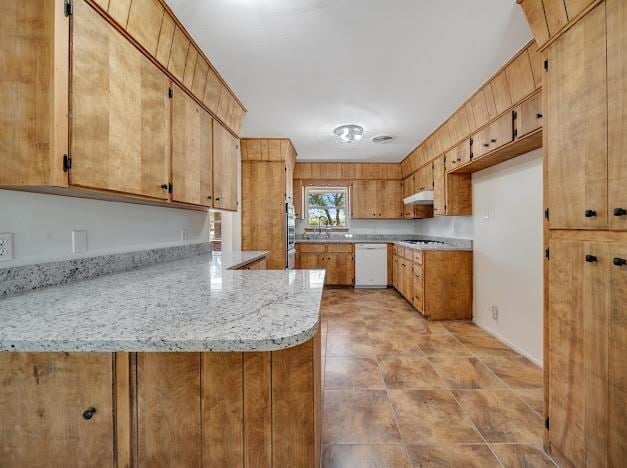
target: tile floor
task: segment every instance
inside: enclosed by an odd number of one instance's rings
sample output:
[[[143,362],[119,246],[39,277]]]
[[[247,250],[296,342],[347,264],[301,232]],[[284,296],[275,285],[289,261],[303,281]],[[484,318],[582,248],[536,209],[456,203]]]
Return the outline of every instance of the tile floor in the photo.
[[[543,379],[542,370],[470,322],[427,322],[394,290],[325,289],[322,310],[323,405],[322,452],[323,467],[533,467],[554,467],[553,461],[542,451],[543,421]]]

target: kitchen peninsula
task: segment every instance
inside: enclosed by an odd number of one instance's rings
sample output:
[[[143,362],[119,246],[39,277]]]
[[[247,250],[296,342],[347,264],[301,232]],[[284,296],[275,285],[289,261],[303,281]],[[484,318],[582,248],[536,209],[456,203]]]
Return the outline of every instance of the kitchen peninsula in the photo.
[[[0,302],[0,389],[0,458],[10,466],[43,466],[53,459],[58,466],[319,466],[320,440],[320,372],[319,313],[324,274],[318,271],[241,271],[265,258],[266,252],[237,252],[219,255],[205,254],[3,298]]]

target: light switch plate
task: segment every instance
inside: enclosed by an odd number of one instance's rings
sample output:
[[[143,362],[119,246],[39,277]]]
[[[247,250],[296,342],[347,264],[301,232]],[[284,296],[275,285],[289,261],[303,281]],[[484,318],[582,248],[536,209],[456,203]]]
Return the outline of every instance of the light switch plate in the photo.
[[[74,254],[84,253],[88,251],[87,236],[87,231],[81,230],[72,231],[72,245]]]
[[[187,229],[182,229],[181,232],[181,242],[185,242],[189,240],[189,233]]]
[[[0,261],[8,261],[13,260],[13,233],[0,233]]]

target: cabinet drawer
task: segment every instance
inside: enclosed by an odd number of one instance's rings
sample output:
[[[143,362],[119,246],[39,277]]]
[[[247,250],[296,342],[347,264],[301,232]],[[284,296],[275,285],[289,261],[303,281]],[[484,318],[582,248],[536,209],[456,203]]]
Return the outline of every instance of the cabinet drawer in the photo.
[[[473,148],[474,158],[479,157],[500,147],[513,141],[513,117],[511,111],[507,113],[477,133],[473,137]]]
[[[516,109],[516,113],[515,126],[517,134],[517,138],[519,138],[541,127],[542,127],[542,119],[543,115],[542,110],[542,95],[539,93],[519,105]]]
[[[404,255],[403,255],[406,260],[413,261],[413,249],[408,248],[404,248]]]
[[[353,244],[351,243],[340,243],[336,244],[328,244],[326,245],[327,249],[326,251],[332,253],[352,253],[353,251]]]
[[[424,312],[424,297],[422,283],[422,278],[418,279],[414,276],[413,287],[413,291],[412,301],[411,301],[415,308],[416,308],[422,312]]]
[[[446,153],[446,159],[445,163],[446,167],[446,172],[456,168],[458,166],[470,161],[470,156],[471,150],[470,139],[466,139]]]
[[[325,244],[315,244],[301,243],[303,244],[299,244],[298,248],[300,252],[311,253],[317,253],[324,252],[326,251]]]
[[[398,255],[398,247],[397,245],[393,245],[392,250],[393,248],[393,253],[394,255]]]
[[[413,254],[413,261],[421,265],[422,265],[423,261],[423,252],[421,251],[414,251]]]
[[[422,278],[423,274],[423,269],[422,265],[415,263],[413,265],[413,269],[414,277],[417,278]]]

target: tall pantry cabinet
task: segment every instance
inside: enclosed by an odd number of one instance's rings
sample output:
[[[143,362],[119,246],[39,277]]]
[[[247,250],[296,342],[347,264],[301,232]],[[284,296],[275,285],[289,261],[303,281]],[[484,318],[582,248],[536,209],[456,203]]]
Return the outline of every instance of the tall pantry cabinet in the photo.
[[[550,0],[520,0],[544,57],[545,173],[545,242],[547,249],[545,271],[545,395],[549,449],[561,466],[623,466],[627,455],[627,309],[627,20],[627,3],[623,0],[563,2],[557,16],[555,8],[546,8]]]
[[[0,157],[4,170],[0,172],[0,187],[86,197],[171,205],[195,209],[215,208],[237,210],[238,134],[245,110],[162,0],[138,0],[131,2],[100,0],[24,0],[7,4],[0,21],[0,96],[5,104],[0,112]]]

